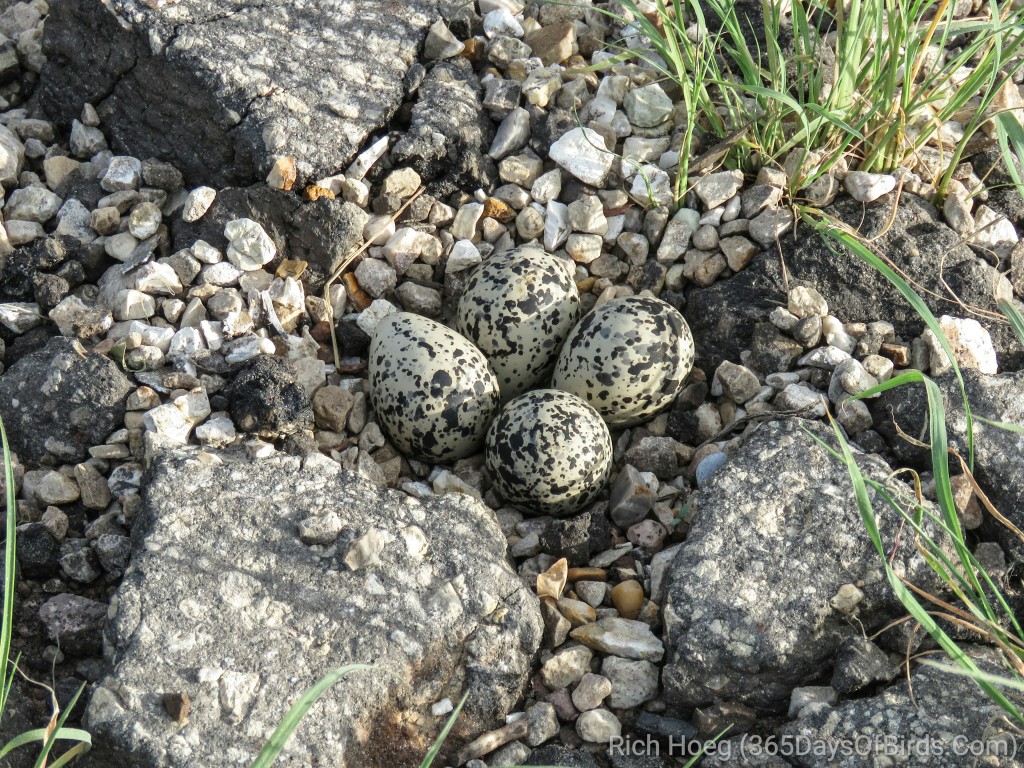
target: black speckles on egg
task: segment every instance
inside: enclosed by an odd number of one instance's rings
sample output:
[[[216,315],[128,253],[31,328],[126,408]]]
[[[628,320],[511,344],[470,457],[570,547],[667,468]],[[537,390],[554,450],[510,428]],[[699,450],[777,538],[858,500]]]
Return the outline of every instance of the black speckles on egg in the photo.
[[[374,333],[369,352],[369,377],[370,397],[380,425],[395,445],[406,454],[425,461],[443,462],[466,457],[480,450],[487,429],[500,405],[498,383],[485,358],[468,340],[438,322],[410,313],[396,313],[383,318]]]
[[[506,501],[529,510],[545,514],[567,514],[592,501],[607,482],[613,458],[611,437],[607,426],[595,410],[578,397],[558,390],[543,389],[530,392],[514,399],[504,407],[487,432],[486,445],[486,463],[497,491]]]
[[[459,302],[455,327],[484,353],[498,378],[503,400],[508,401],[549,378],[562,343],[579,318],[581,312],[578,292],[569,265],[563,260],[532,247],[524,247],[511,251],[493,255],[484,261],[473,273]]]
[[[632,296],[610,300],[592,311],[572,330],[558,357],[552,379],[552,386],[576,394],[596,409],[611,427],[621,427],[633,425],[653,416],[672,402],[693,366],[694,345],[691,333],[681,314],[666,302],[650,297]]]

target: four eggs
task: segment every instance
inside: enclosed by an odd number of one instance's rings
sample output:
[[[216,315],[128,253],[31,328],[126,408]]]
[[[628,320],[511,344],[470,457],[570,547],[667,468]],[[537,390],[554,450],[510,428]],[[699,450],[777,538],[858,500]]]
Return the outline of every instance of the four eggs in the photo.
[[[549,514],[566,514],[590,502],[603,488],[613,465],[610,429],[638,424],[671,404],[693,364],[695,345],[680,312],[658,298],[637,296],[609,300],[581,318],[582,310],[570,263],[529,245],[489,257],[475,269],[459,302],[455,319],[456,332],[424,316],[402,312],[384,317],[372,337],[369,361],[370,397],[381,426],[400,451],[423,461],[446,462],[473,455],[486,444],[486,463],[498,492],[506,501],[529,510]]]

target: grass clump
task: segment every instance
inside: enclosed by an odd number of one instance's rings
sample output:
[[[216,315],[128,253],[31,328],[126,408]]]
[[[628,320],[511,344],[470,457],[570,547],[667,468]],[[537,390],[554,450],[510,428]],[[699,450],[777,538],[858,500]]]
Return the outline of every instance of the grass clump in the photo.
[[[790,183],[792,196],[834,168],[884,172],[914,165],[933,172],[931,179],[942,196],[960,159],[983,127],[997,138],[1012,174],[1017,174],[1010,155],[1024,149],[1024,130],[1011,110],[1017,103],[1013,76],[1024,64],[1024,9],[1008,1],[988,0],[979,17],[956,19],[952,0],[792,0],[788,14],[779,0],[764,0],[754,18],[734,0],[620,0],[604,12],[623,32],[610,46],[613,55],[592,65],[600,70],[633,60],[655,69],[673,88],[686,109],[675,186],[677,204],[690,186],[690,162],[699,138],[705,146],[726,141],[725,166],[755,172],[764,165],[781,166],[792,153]],[[918,163],[928,144],[939,153],[940,163]]]

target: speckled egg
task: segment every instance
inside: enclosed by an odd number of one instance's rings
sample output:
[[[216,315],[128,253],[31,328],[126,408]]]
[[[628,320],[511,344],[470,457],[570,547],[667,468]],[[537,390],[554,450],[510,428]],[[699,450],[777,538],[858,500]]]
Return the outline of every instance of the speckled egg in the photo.
[[[379,423],[396,447],[408,455],[426,461],[445,462],[465,457],[481,449],[486,432],[500,405],[498,382],[482,353],[468,340],[439,323],[416,314],[402,312],[386,316],[376,328],[370,346],[368,369],[370,396]]]
[[[630,296],[611,300],[601,305],[582,319],[569,335],[557,360],[551,386],[577,395],[594,407],[610,427],[632,426],[651,417],[670,404],[677,395],[693,365],[694,345],[691,333],[681,313],[665,302],[652,297]]]
[[[458,304],[456,328],[484,353],[498,378],[503,401],[507,401],[548,380],[564,340],[579,319],[581,311],[578,291],[573,278],[572,264],[531,246],[490,256],[474,271]]]
[[[497,491],[506,501],[526,509],[544,514],[567,514],[592,501],[605,485],[611,469],[613,455],[611,437],[607,426],[596,411],[575,395],[552,389],[539,389],[522,395],[506,404],[486,434],[486,463]]]

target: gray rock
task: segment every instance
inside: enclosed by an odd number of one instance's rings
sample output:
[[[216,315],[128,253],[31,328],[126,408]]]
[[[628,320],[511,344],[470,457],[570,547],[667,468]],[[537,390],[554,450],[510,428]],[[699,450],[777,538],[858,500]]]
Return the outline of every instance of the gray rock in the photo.
[[[91,583],[101,576],[103,572],[96,554],[90,547],[86,540],[78,538],[68,538],[62,541],[59,562],[61,573],[64,577],[81,584]]]
[[[854,693],[872,684],[891,681],[899,671],[883,650],[868,639],[859,636],[849,638],[840,647],[837,655],[835,669],[831,681],[832,688],[843,694]]]
[[[459,724],[471,733],[493,727],[520,697],[542,631],[537,600],[505,563],[505,540],[490,510],[468,497],[452,495],[420,503],[347,474],[325,456],[248,459],[243,451],[218,453],[215,461],[201,461],[197,449],[154,451],[144,501],[134,520],[132,565],[115,596],[105,638],[112,667],[95,689],[84,720],[93,737],[96,764],[154,768],[185,765],[248,766],[297,694],[340,664],[373,662],[380,668],[351,676],[325,693],[284,750],[282,765],[395,766],[392,749],[395,723],[421,723],[422,731],[404,731],[401,739],[422,754],[440,726],[440,720],[421,717],[435,701],[473,691]],[[334,550],[315,553],[295,536],[301,519],[337,511],[346,523]],[[187,724],[181,727],[164,712],[163,693],[188,692],[194,704]]]
[[[792,739],[808,739],[810,743],[850,744],[850,754],[839,753],[826,763],[837,768],[852,768],[866,765],[901,764],[935,768],[975,764],[975,758],[963,748],[987,748],[986,757],[977,760],[977,764],[1017,767],[1023,764],[1015,752],[1017,733],[1008,729],[1001,710],[970,679],[925,666],[918,666],[912,675],[909,690],[906,681],[892,687],[879,696],[843,702],[834,708],[810,708],[794,722],[782,727],[778,735]],[[991,674],[1005,674],[1005,667],[993,649],[967,645],[961,646],[981,669]],[[793,765],[803,768],[817,768],[825,764],[820,756],[804,754],[792,757]],[[1001,692],[1018,707],[1024,705],[1024,695],[1004,688]],[[862,746],[860,750],[851,749],[855,738]]]
[[[555,745],[533,750],[524,766],[559,766],[563,768],[600,768],[595,758],[585,751],[571,749],[567,747]]]
[[[903,613],[886,580],[878,556],[864,530],[846,468],[801,429],[806,427],[828,441],[831,432],[818,423],[792,419],[763,423],[731,458],[731,470],[717,473],[694,499],[695,517],[688,537],[680,548],[669,575],[664,613],[667,662],[662,679],[668,701],[685,709],[707,705],[718,699],[740,702],[763,712],[784,711],[793,688],[817,679],[842,641],[863,631],[832,608],[829,601],[843,584],[863,581],[859,620],[868,632]],[[935,578],[910,541],[903,538],[894,556],[894,567],[913,583],[926,589],[939,589]],[[902,520],[876,499],[875,508],[883,541],[890,547]],[[860,467],[866,475],[883,482],[891,471],[878,457],[858,456]]]
[[[740,351],[750,348],[756,327],[779,305],[786,305],[785,280],[781,266],[784,262],[790,283],[812,285],[827,299],[831,311],[845,322],[871,322],[884,318],[894,325],[896,334],[907,340],[919,336],[925,327],[919,316],[891,284],[852,255],[836,256],[817,236],[800,228],[798,234],[781,240],[782,258],[773,249],[752,259],[749,265],[735,276],[703,289],[689,289],[684,314],[694,335],[698,365],[712,371],[723,360],[738,360]],[[919,288],[918,292],[936,316],[949,313],[948,296],[946,287],[968,305],[999,313],[991,294],[998,277],[994,269],[962,242],[956,233],[939,220],[938,211],[915,195],[904,194],[890,228],[891,200],[886,198],[866,208],[850,198],[841,198],[827,211],[856,228],[863,217],[864,223],[857,229],[866,239],[886,231],[875,243],[876,250],[888,254]],[[991,335],[1003,369],[1014,369],[1024,364],[1024,350],[1007,324],[982,322]]]
[[[239,430],[272,438],[292,434],[312,427],[313,417],[308,395],[297,381],[293,366],[282,358],[260,355],[247,363],[242,367],[225,391],[231,398],[231,416]]]
[[[117,152],[172,161],[191,183],[249,183],[265,179],[276,157],[294,156],[301,183],[342,170],[373,132],[385,125],[403,100],[403,79],[443,1],[417,0],[395,4],[385,0],[294,0],[244,1],[227,10],[214,0],[184,0],[174,3],[129,1],[74,0],[54,6],[47,19],[43,48],[47,57],[40,90],[45,110],[61,125],[69,124],[86,102],[94,104]],[[237,66],[224,67],[225,60],[237,62]]]
[[[106,621],[108,609],[107,605],[78,595],[68,594],[60,594],[45,602],[39,609],[39,616],[51,641],[59,644],[63,652],[78,655],[99,655],[102,645],[102,632]]]
[[[103,443],[111,432],[122,425],[127,396],[135,388],[114,362],[108,358],[85,350],[77,341],[61,337],[51,338],[44,348],[26,356],[10,367],[0,379],[0,403],[4,403],[4,419],[12,450],[25,462],[31,464],[54,464],[81,461],[88,457],[87,448]]]
[[[92,546],[102,568],[116,578],[122,576],[130,561],[131,546],[130,537],[110,534],[103,534],[98,537]]]
[[[985,423],[976,419],[974,423],[975,458],[975,478],[998,511],[1018,527],[1024,526],[1024,466],[1020,458],[1024,453],[1024,435]],[[876,430],[885,437],[897,459],[915,468],[931,468],[929,452],[913,445],[899,435],[896,425],[916,439],[928,440],[927,400],[921,386],[901,386],[883,394],[871,405]],[[991,376],[965,368],[962,372],[973,416],[1020,426],[1024,423],[1024,371]],[[959,386],[951,372],[934,379],[940,388],[947,419],[947,434],[950,444],[966,458],[966,423]],[[1004,546],[1012,560],[1024,561],[1024,544],[1002,525],[996,523],[986,514],[985,528]]]
[[[479,81],[470,62],[462,58],[436,63],[420,87],[409,130],[392,148],[391,155],[395,162],[412,167],[419,173],[433,196],[444,196],[460,189],[488,188],[495,175],[492,161],[484,156],[494,136],[494,127],[481,106]]]

